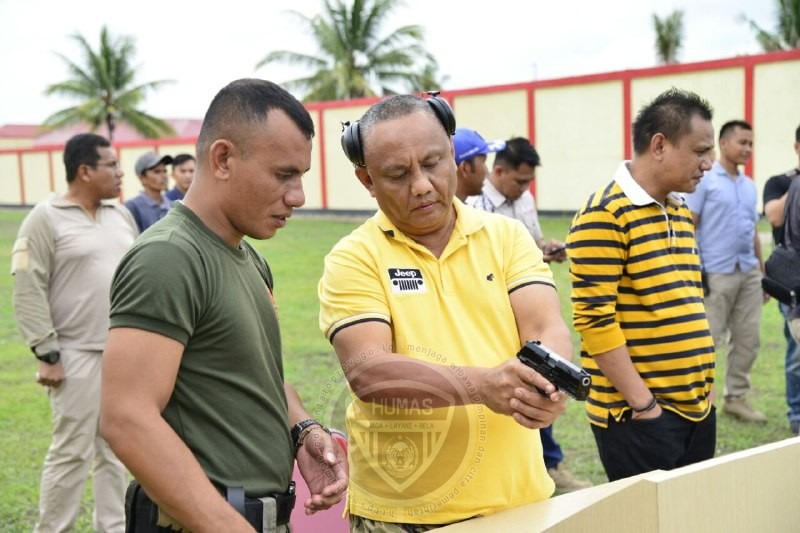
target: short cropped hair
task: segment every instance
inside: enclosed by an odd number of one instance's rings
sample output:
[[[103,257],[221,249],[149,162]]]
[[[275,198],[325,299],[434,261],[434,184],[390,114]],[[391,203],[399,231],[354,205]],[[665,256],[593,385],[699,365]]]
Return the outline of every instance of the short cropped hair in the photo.
[[[241,79],[232,82],[218,92],[212,101],[205,115],[197,141],[197,154],[204,154],[212,143],[221,138],[227,139],[235,143],[245,153],[250,149],[248,142],[251,128],[267,120],[267,114],[270,110],[277,109],[283,110],[309,140],[314,136],[314,125],[310,115],[300,102],[286,90],[271,81],[257,79]]]
[[[748,131],[752,131],[752,126],[747,122],[743,120],[732,120],[723,124],[723,125],[720,129],[719,136],[719,140],[721,140],[729,135],[734,133],[735,129],[738,128],[743,129]]]
[[[676,143],[684,135],[690,131],[692,117],[699,116],[705,120],[711,121],[713,114],[713,110],[708,102],[693,92],[679,89],[673,87],[658,96],[640,110],[632,126],[633,144],[635,154],[644,154],[648,147],[653,136],[658,133],[663,134],[666,139],[672,143]]]
[[[428,114],[436,119],[439,124],[439,120],[430,104],[423,98],[415,95],[392,95],[384,98],[374,104],[369,108],[358,122],[360,138],[363,148],[365,140],[369,135],[372,128],[377,124],[389,120],[406,116],[420,111]]]
[[[495,153],[494,166],[499,164],[511,169],[518,169],[522,164],[526,164],[531,167],[538,167],[541,163],[540,156],[528,139],[521,137],[516,137],[506,141],[505,148]]]
[[[197,161],[194,155],[184,153],[174,156],[171,164],[173,168],[181,165],[189,161]]]
[[[68,183],[73,182],[77,176],[80,165],[87,165],[95,167],[99,161],[100,157],[98,151],[98,147],[111,147],[110,143],[105,137],[92,133],[82,133],[74,136],[68,140],[64,148],[63,158],[66,174],[66,179]]]

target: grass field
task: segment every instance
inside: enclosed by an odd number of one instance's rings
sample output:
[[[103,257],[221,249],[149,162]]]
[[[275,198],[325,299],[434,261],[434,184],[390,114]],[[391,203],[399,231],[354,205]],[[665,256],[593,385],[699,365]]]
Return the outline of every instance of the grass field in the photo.
[[[359,221],[321,218],[296,218],[273,239],[255,244],[270,263],[276,280],[275,292],[283,334],[285,367],[288,381],[294,384],[312,413],[342,429],[343,383],[331,348],[318,329],[316,285],[322,270],[322,258],[336,241],[357,225]],[[49,406],[44,390],[34,383],[35,361],[21,341],[15,324],[11,302],[12,276],[0,276],[0,532],[30,531],[36,519],[40,468],[49,440]],[[718,420],[718,456],[790,437],[785,415],[782,322],[775,303],[771,302],[763,309],[761,352],[753,370],[753,403],[769,416],[769,423],[759,426],[743,424],[721,415]],[[571,401],[567,411],[555,424],[555,434],[565,451],[569,469],[597,484],[605,481],[581,403]],[[0,210],[0,271],[9,273],[10,252],[17,230],[25,212],[17,210]],[[565,319],[570,323],[568,266],[555,264],[553,269],[560,292]],[[564,239],[569,223],[568,218],[542,218],[545,236]],[[76,531],[91,531],[91,493],[88,486]],[[723,357],[717,363],[718,386],[721,391],[725,362]]]

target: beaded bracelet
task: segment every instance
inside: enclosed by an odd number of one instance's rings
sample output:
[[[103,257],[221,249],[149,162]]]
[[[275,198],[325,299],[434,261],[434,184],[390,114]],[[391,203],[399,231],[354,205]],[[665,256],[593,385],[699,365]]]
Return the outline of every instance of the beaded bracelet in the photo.
[[[330,434],[330,430],[319,422],[313,419],[309,419],[300,422],[293,427],[291,431],[291,435],[294,446],[295,455],[303,443],[307,434],[315,427],[319,427],[328,434]]]

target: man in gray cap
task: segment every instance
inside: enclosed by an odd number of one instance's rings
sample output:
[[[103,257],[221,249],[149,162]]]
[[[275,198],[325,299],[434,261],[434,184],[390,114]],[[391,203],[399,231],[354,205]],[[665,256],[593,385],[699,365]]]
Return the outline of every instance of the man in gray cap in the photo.
[[[126,206],[133,216],[140,232],[142,232],[157,221],[164,217],[168,211],[171,203],[164,195],[168,182],[167,165],[173,163],[173,158],[168,155],[160,156],[154,152],[147,152],[138,158],[135,164],[135,171],[142,184],[143,188],[139,195],[125,202]]]

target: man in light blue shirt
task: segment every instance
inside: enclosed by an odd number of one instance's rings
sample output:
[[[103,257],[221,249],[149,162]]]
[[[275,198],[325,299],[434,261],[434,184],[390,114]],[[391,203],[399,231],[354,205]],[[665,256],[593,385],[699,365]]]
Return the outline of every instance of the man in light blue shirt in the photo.
[[[702,265],[707,278],[706,309],[712,335],[719,354],[725,342],[726,332],[730,333],[724,392],[723,412],[746,422],[766,422],[766,416],[751,406],[746,397],[750,389],[750,371],[758,354],[761,307],[765,301],[761,286],[763,267],[760,243],[756,227],[758,221],[757,194],[753,180],[738,169],[749,160],[752,153],[753,136],[751,126],[746,122],[738,120],[725,123],[720,130],[719,141],[720,157],[703,177],[695,192],[687,195],[686,201],[694,219]]]

